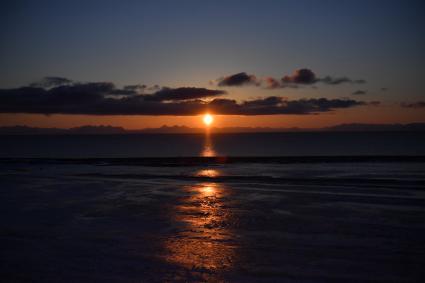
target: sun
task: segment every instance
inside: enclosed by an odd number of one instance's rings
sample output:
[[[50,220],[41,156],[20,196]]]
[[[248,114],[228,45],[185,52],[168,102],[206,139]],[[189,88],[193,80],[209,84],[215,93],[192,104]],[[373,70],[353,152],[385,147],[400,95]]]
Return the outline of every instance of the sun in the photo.
[[[207,113],[207,115],[206,113],[203,117],[203,121],[206,126],[210,126],[213,123],[214,119],[212,115]]]

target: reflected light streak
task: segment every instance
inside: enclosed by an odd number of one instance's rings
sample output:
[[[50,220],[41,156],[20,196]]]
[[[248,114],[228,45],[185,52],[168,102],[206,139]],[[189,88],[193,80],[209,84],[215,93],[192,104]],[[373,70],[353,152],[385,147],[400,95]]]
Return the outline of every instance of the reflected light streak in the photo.
[[[209,130],[208,128],[205,134],[205,140],[203,149],[201,153],[201,156],[204,157],[213,157],[217,155],[217,154],[214,149],[213,146],[211,135]]]
[[[228,228],[228,223],[231,219],[231,215],[228,208],[223,203],[223,199],[227,194],[224,188],[215,183],[202,183],[185,187],[186,196],[180,204],[175,207],[175,212],[173,215],[173,221],[182,223],[183,225],[176,234],[166,240],[164,246],[167,252],[165,258],[168,262],[179,265],[192,271],[197,271],[207,276],[211,275],[210,271],[221,271],[229,269],[232,266],[235,259],[235,250],[234,235]],[[208,278],[203,279],[208,281]]]
[[[220,175],[218,170],[214,169],[205,169],[201,170],[198,170],[200,171],[196,172],[195,176],[200,177],[205,177],[214,178],[219,176]]]
[[[212,186],[204,186],[201,190],[200,188],[200,192],[204,197],[208,197],[213,196],[216,194],[216,189]]]

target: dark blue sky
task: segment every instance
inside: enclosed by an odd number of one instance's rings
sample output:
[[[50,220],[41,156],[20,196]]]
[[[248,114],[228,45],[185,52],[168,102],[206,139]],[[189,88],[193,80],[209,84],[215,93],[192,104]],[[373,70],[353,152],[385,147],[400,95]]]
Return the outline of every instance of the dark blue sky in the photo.
[[[46,76],[60,76],[79,81],[110,81],[120,85],[139,83],[174,87],[185,86],[209,87],[208,81],[243,71],[260,77],[271,76],[279,78],[301,68],[309,68],[319,76],[347,77],[366,80],[367,84],[359,86],[322,87],[318,90],[307,89],[282,91],[277,94],[289,97],[344,97],[359,89],[367,91],[369,100],[377,100],[389,102],[423,100],[425,95],[422,78],[425,73],[425,1],[223,1],[31,1],[4,1],[0,7],[1,40],[0,53],[0,87],[6,88],[24,85]],[[231,92],[237,100],[271,94],[259,88],[236,88]],[[384,87],[389,89],[384,92],[379,90]]]

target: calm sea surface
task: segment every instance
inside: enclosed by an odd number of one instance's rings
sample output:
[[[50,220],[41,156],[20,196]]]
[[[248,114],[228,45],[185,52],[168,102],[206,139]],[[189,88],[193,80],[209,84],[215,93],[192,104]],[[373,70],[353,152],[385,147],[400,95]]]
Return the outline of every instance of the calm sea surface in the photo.
[[[182,157],[205,156],[314,156],[381,155],[425,155],[425,133],[421,132],[305,132],[301,133],[251,133],[229,134],[212,134],[208,136],[201,134],[142,134],[120,135],[80,135],[0,136],[0,157],[51,158],[110,158],[123,157],[127,158],[136,157]]]

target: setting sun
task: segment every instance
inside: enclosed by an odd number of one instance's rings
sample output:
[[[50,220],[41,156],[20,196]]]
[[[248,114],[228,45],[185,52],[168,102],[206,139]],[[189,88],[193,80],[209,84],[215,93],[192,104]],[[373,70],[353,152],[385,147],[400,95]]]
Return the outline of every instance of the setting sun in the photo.
[[[203,121],[206,126],[208,126],[212,124],[214,119],[212,115],[208,114],[205,114],[203,117]]]

